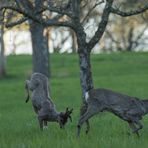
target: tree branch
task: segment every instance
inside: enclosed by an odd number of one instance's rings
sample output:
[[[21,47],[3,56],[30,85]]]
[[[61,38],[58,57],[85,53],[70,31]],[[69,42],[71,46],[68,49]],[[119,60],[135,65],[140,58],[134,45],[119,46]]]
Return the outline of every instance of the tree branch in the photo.
[[[118,9],[112,7],[111,10],[112,13],[119,15],[123,17],[129,17],[127,16],[137,15],[144,12],[148,10],[148,4],[145,5],[145,6],[136,10],[131,11],[127,12],[122,11]]]
[[[6,23],[6,26],[7,28],[17,26],[15,25],[20,25],[21,24],[28,20],[28,18],[24,17],[19,20],[14,22],[8,23]]]
[[[50,5],[46,7],[44,5],[43,9],[48,10],[52,12],[55,12],[60,14],[69,16],[71,19],[73,17],[73,13],[71,11],[64,7],[62,8],[63,7],[58,7],[50,6]]]
[[[18,8],[22,7],[20,5],[20,1],[19,0],[15,0],[15,2]]]
[[[76,27],[69,21],[61,22],[57,20],[51,19],[50,19],[46,21],[42,20],[42,24],[46,26],[46,27],[51,26],[56,26],[69,27],[73,29]]]
[[[91,49],[98,43],[102,36],[106,28],[108,22],[109,16],[110,15],[112,6],[113,0],[106,0],[106,2],[103,12],[101,20],[98,26],[98,27],[97,31],[96,31],[94,36],[92,38],[87,45],[89,52],[91,52]]]
[[[4,21],[4,17],[5,15],[6,9],[3,9],[0,13],[0,23]]]
[[[105,2],[104,1],[105,0],[102,0],[102,1],[96,2],[94,6],[90,9],[84,18],[82,22],[82,25],[84,23],[91,13],[97,6]]]
[[[26,12],[26,11],[11,5],[2,5],[4,6],[0,6],[0,11],[4,10],[2,9],[7,9],[12,10],[25,16],[33,20],[38,22],[39,24],[39,20],[37,20],[37,18],[33,16],[33,14]]]
[[[61,22],[54,18],[52,19],[46,20],[42,18],[37,16],[37,14],[32,12],[32,13],[25,10],[23,10],[19,8],[9,5],[4,5],[6,6],[0,6],[0,11],[4,9],[7,9],[15,11],[21,14],[25,17],[32,20],[45,26],[62,26],[69,27],[73,29],[74,28],[74,24],[73,26],[72,23],[67,21],[65,22]],[[21,22],[23,20],[20,20],[20,24]],[[44,10],[39,10],[42,11]]]
[[[111,33],[107,30],[105,31],[108,36],[111,40],[113,42],[117,44],[121,43],[115,39],[112,34],[113,33]]]

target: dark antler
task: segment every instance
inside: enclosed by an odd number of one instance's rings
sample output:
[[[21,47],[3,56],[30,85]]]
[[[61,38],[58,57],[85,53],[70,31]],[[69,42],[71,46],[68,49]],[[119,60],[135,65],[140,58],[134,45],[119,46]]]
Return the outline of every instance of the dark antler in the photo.
[[[71,115],[73,111],[73,107],[70,111],[67,106],[66,111],[65,115],[70,119],[71,123],[72,122],[72,118]]]

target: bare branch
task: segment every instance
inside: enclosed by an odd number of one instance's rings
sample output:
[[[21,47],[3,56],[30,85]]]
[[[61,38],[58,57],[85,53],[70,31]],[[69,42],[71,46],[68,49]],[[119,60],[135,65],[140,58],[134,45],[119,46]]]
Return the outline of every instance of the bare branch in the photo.
[[[86,21],[89,16],[96,7],[101,4],[104,3],[104,0],[100,1],[95,3],[95,4],[89,11],[84,18],[82,22],[82,24]]]
[[[33,14],[26,12],[26,11],[11,5],[2,5],[4,6],[0,6],[0,11],[4,9],[7,9],[12,10],[25,16],[32,19],[37,21],[38,22],[40,21],[36,19],[37,18],[33,16]]]
[[[46,26],[46,27],[51,26],[56,26],[69,27],[73,29],[76,27],[70,22],[69,21],[61,22],[57,20],[53,19],[50,19],[46,21],[42,20],[42,24]]]
[[[133,43],[134,43],[133,48],[136,48],[138,46],[139,42],[142,38],[144,33],[148,26],[147,24],[138,35],[134,40]]]
[[[83,8],[84,9],[87,6],[88,3],[88,0],[86,0],[85,3],[84,0],[82,2],[83,2],[81,8]],[[84,3],[84,4],[83,4]]]
[[[64,7],[57,7],[48,5],[46,8],[44,5],[43,9],[48,10],[52,12],[55,12],[60,14],[69,16],[71,19],[73,17],[73,13],[68,9]]]
[[[15,2],[18,8],[20,8],[20,1],[19,0],[15,0]]]
[[[118,43],[116,44],[121,43],[115,39],[112,34],[113,33],[111,33],[107,30],[105,31],[108,36],[112,41],[113,42]]]
[[[4,9],[1,11],[0,18],[0,23],[4,21],[4,17],[5,15],[6,9]]]
[[[131,11],[127,12],[122,11],[116,8],[113,8],[112,6],[111,11],[113,13],[119,15],[123,17],[129,17],[127,16],[137,15],[144,12],[148,10],[148,4],[145,5],[145,6],[136,10]]]
[[[25,17],[24,17],[19,20],[14,22],[8,23],[6,23],[6,26],[7,28],[11,27],[22,24],[23,23],[29,19]]]
[[[46,20],[42,18],[37,16],[37,13],[33,13],[33,12],[31,13],[25,10],[23,10],[19,8],[9,5],[4,5],[6,6],[0,6],[0,11],[4,9],[7,9],[15,11],[21,14],[27,18],[32,20],[45,26],[64,26],[68,27],[73,28],[73,27],[72,23],[68,22],[69,21],[64,22],[60,22],[59,20],[54,18],[52,19]],[[43,9],[44,10],[39,10],[41,11],[45,10]],[[20,22],[21,24],[21,21]]]
[[[89,53],[93,47],[98,43],[102,36],[106,28],[108,22],[109,16],[110,15],[112,6],[113,0],[107,0],[104,8],[100,23],[99,23],[97,31],[96,31],[94,36],[92,38],[87,45],[88,47]]]

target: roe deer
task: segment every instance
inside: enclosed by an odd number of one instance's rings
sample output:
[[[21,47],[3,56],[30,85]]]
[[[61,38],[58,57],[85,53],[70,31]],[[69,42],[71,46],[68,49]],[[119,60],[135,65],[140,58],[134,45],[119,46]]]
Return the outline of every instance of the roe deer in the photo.
[[[68,119],[69,118],[72,122],[71,116],[71,112],[72,114],[73,109],[70,110],[69,111],[67,107],[65,112],[57,112],[54,104],[51,99],[49,95],[48,86],[48,78],[44,75],[40,73],[35,73],[31,75],[31,80],[26,80],[26,84],[25,87],[27,91],[28,97],[27,95],[26,103],[28,102],[30,97],[29,92],[29,90],[32,91],[32,103],[34,110],[38,116],[38,118],[41,130],[43,130],[43,126],[47,126],[47,121],[54,122],[58,122],[60,126],[60,128],[64,128],[64,125],[67,123]]]
[[[78,123],[77,130],[77,136],[81,135],[80,134],[80,130],[83,123],[86,122],[87,124],[87,128],[86,133],[88,133],[90,127],[89,125],[89,121],[88,121],[91,117],[100,112],[106,111],[111,112],[120,118],[128,122],[130,128],[132,129],[133,133],[136,133],[139,137],[139,135],[138,131],[144,127],[140,121],[144,115],[148,113],[148,100],[142,100],[135,97],[131,97],[111,90],[101,88],[99,89],[92,89],[85,93],[85,101],[82,107],[81,108],[81,116]]]

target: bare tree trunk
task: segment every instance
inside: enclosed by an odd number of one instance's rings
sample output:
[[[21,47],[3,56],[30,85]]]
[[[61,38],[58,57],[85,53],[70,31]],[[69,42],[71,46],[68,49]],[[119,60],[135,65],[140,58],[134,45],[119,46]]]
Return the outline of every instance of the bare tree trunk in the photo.
[[[133,43],[133,34],[134,28],[131,26],[128,33],[127,42],[127,49],[126,50],[130,52],[132,51]]]
[[[90,54],[91,50],[88,50],[88,48],[86,40],[86,35],[83,29],[79,26],[77,27],[78,29],[76,33],[78,49],[79,60],[80,74],[80,81],[82,92],[83,102],[85,102],[85,94],[86,92],[94,87],[93,85],[93,81],[91,69]]]
[[[93,88],[93,82],[91,69],[90,58],[90,53],[86,53],[82,52],[84,53],[79,53],[79,57],[80,73],[80,81],[82,90],[83,100],[86,92],[87,91]]]
[[[77,45],[76,36],[74,31],[70,29],[70,33],[72,38],[72,52],[75,53],[77,52]]]
[[[1,24],[0,33],[0,77],[2,77],[6,75],[6,69],[5,64],[6,66],[6,60],[5,62],[6,58],[5,60],[4,50],[5,46],[4,48],[4,38],[3,40],[4,32],[4,26],[5,25]]]
[[[33,72],[39,72],[45,74],[48,78],[49,76],[49,56],[48,45],[48,41],[47,36],[44,35],[44,26],[33,21],[31,21],[30,24],[30,28],[32,41],[33,53]]]

